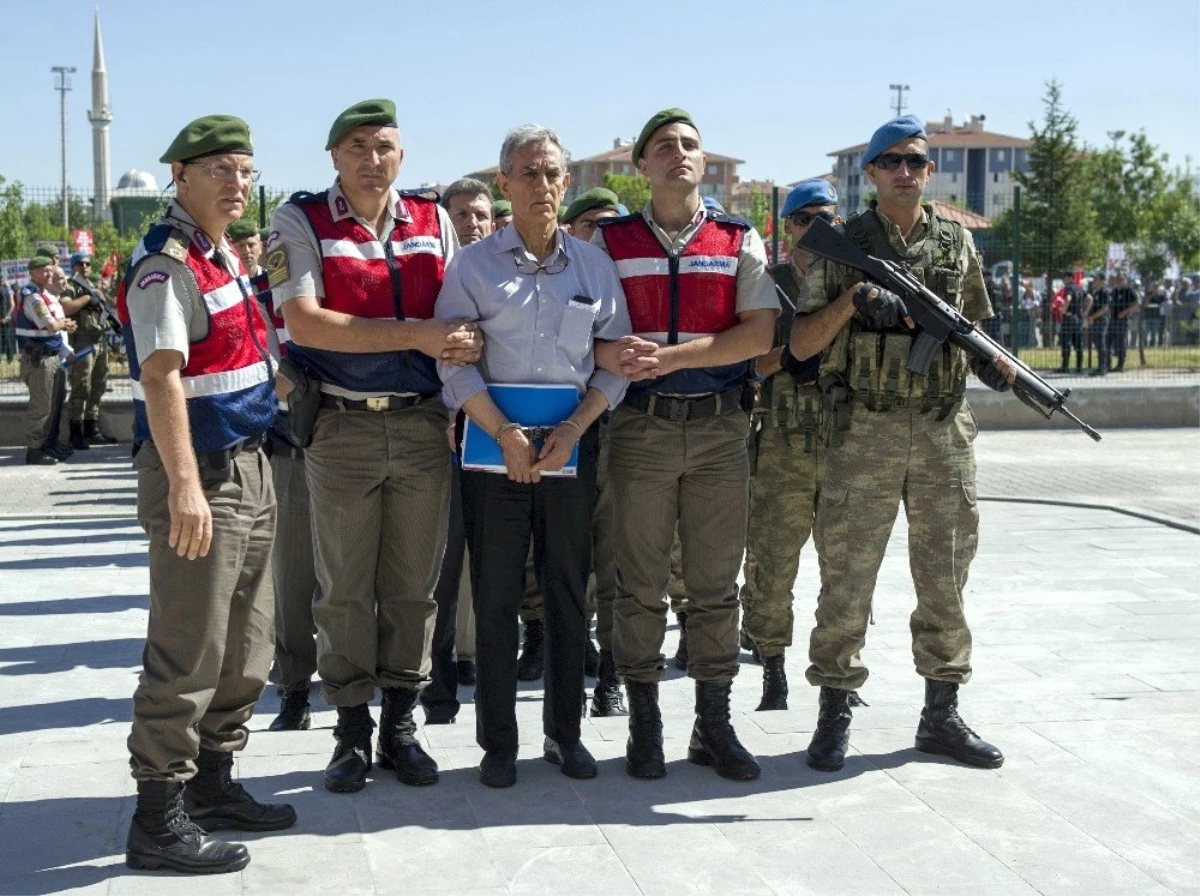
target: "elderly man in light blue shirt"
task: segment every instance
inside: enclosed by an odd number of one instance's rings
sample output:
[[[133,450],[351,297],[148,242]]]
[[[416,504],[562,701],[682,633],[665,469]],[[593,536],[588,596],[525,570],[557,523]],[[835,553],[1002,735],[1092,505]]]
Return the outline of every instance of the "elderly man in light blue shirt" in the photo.
[[[537,572],[544,595],[548,646],[543,717],[545,757],[572,778],[594,778],[597,764],[580,740],[586,636],[585,591],[591,563],[590,527],[596,490],[597,418],[621,400],[628,382],[618,374],[618,340],[632,331],[616,267],[603,251],[566,234],[557,225],[557,211],[570,180],[561,143],[553,132],[530,124],[513,131],[504,139],[497,182],[513,209],[512,225],[462,250],[449,266],[436,306],[437,318],[477,321],[487,340],[479,363],[465,367],[439,366],[446,403],[467,416],[502,449],[507,474],[463,471],[463,503],[477,618],[477,741],[486,752],[480,766],[480,781],[495,788],[515,784],[518,736],[516,715],[518,612],[524,593],[525,558],[532,537]],[[580,399],[578,407],[537,445],[532,434],[504,416],[486,390],[489,384],[545,384],[573,386]],[[579,452],[575,477],[542,475],[561,471],[578,444]]]

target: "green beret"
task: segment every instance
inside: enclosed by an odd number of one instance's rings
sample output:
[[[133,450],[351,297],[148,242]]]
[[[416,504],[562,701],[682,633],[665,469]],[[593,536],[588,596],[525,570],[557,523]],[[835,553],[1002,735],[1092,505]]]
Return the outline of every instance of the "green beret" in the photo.
[[[369,125],[398,127],[394,102],[387,99],[372,99],[359,102],[344,110],[335,120],[331,127],[325,149],[330,150],[347,134],[356,127]]]
[[[567,208],[563,219],[565,223],[571,223],[585,212],[598,208],[611,209],[618,212],[619,198],[615,193],[607,188],[597,187],[580,194]]]
[[[493,201],[492,208],[492,212],[493,220],[501,217],[512,216],[512,211],[511,203],[507,200],[501,199]]]
[[[256,222],[251,218],[244,217],[230,223],[226,229],[226,235],[230,241],[238,241],[246,239],[256,234],[258,230]]]
[[[260,238],[264,244],[267,242],[270,234],[270,228],[264,228],[259,231]]]
[[[233,153],[253,155],[253,151],[249,126],[242,119],[229,115],[208,115],[192,121],[182,129],[160,159],[161,163],[184,162],[206,156],[224,153]]]
[[[37,247],[34,253],[34,257],[44,257],[50,259],[57,257],[59,252],[56,246],[43,244]]]
[[[27,266],[29,270],[44,268],[54,264],[53,259],[45,255],[38,254],[32,257]]]
[[[642,156],[646,144],[655,132],[662,127],[675,122],[683,122],[698,130],[690,115],[684,110],[677,108],[669,108],[659,112],[649,119],[641,131],[633,146],[632,153],[632,160],[635,165]]]

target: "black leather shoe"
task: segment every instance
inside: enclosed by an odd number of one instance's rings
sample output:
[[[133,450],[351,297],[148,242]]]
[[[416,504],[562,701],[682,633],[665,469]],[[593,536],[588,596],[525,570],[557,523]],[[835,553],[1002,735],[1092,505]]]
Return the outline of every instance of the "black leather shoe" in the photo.
[[[238,783],[231,779],[233,758],[231,753],[208,750],[202,748],[197,759],[198,773],[186,786],[184,792],[184,805],[189,818],[207,832],[220,829],[248,831],[271,831],[285,829],[295,824],[297,817],[293,807],[285,804],[266,804],[258,802]]]
[[[686,635],[686,629],[687,615],[684,611],[675,615],[679,626],[679,640],[677,649],[674,659],[675,666],[682,671],[686,671],[688,666],[688,653]]]
[[[324,772],[324,784],[326,789],[332,792],[356,792],[363,789],[372,766],[371,757],[371,734],[374,727],[367,704],[351,707],[337,707],[338,721],[334,730],[335,750],[331,759]]]
[[[59,458],[46,453],[40,449],[27,449],[25,457],[25,465],[42,465],[44,466],[55,465],[59,463]]]
[[[658,704],[658,682],[638,682],[626,681],[626,687],[629,703],[629,733],[626,756],[626,770],[628,775],[637,778],[661,778],[666,775],[661,716]]]
[[[412,715],[420,693],[410,688],[383,688],[380,724],[376,762],[383,769],[396,772],[397,779],[402,783],[413,786],[429,785],[438,782],[439,770],[435,760],[427,754],[416,738],[417,727]]]
[[[250,856],[245,846],[226,842],[210,837],[189,818],[183,806],[183,785],[177,782],[139,781],[137,807],[129,829],[126,853],[126,867],[138,870],[153,870],[164,869],[193,874],[227,873],[241,870],[249,864]]]
[[[688,760],[694,764],[712,767],[720,776],[735,780],[751,780],[759,777],[761,770],[757,760],[739,741],[731,723],[729,705],[731,685],[696,681],[696,718],[688,750]]]
[[[52,445],[43,445],[42,452],[60,460],[65,460],[74,454],[74,450],[68,445],[64,443],[56,443]]]
[[[852,717],[850,706],[850,696],[853,691],[823,686],[820,690],[818,723],[807,751],[807,763],[810,768],[823,771],[837,771],[843,768],[845,755],[849,742],[849,728]]]
[[[463,686],[475,686],[477,679],[476,661],[472,659],[466,660],[457,660],[456,665],[458,683]]]
[[[517,751],[486,751],[479,767],[479,779],[484,785],[495,788],[506,788],[514,785],[517,779],[516,768]]]
[[[273,732],[282,731],[309,730],[311,726],[311,714],[308,687],[302,690],[284,691],[282,698],[280,713],[270,724],[268,730]]]
[[[531,620],[524,623],[524,639],[521,653],[518,660],[517,678],[521,681],[534,681],[542,678],[544,671],[544,622],[540,620]]]
[[[593,695],[591,713],[592,717],[608,717],[628,714],[621,689],[620,682],[616,672],[614,659],[611,651],[601,651],[597,682]]]
[[[580,741],[560,743],[547,737],[544,742],[544,751],[543,758],[561,768],[562,774],[573,779],[589,779],[597,776],[598,770],[595,759]]]
[[[440,708],[432,709],[425,708],[425,725],[447,725],[456,723],[456,711],[448,711]]]
[[[756,711],[787,710],[788,687],[785,669],[785,659],[783,655],[763,658],[763,691],[761,700]]]
[[[926,700],[918,728],[915,747],[918,751],[949,756],[962,763],[977,767],[992,769],[1001,767],[1004,761],[1002,752],[993,745],[983,740],[963,722],[957,711],[957,684],[926,679]]]

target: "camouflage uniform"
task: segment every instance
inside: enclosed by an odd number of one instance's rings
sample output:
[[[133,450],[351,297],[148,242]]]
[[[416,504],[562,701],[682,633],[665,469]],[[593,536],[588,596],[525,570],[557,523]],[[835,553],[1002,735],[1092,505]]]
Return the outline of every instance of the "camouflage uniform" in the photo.
[[[101,401],[107,387],[108,359],[106,336],[107,330],[106,321],[100,310],[90,302],[70,317],[76,321],[77,329],[71,335],[71,345],[78,358],[69,368],[70,395],[68,403],[68,420],[76,423],[86,420],[95,421],[99,419]],[[69,279],[60,299],[79,299],[90,293],[75,275]],[[93,351],[80,357],[81,350],[92,345]]]
[[[820,393],[815,385],[800,385],[788,374],[781,371],[764,381],[759,404],[763,411],[759,430],[751,435],[757,444],[757,468],[750,484],[750,510],[743,584],[740,595],[744,616],[744,626],[762,657],[782,656],[792,642],[793,618],[793,586],[798,572],[799,556],[812,531],[824,457],[819,431]],[[800,274],[790,262],[771,267],[771,276],[794,306],[800,295]],[[774,347],[785,345],[789,337],[793,314],[786,306],[777,322]]]
[[[969,565],[976,551],[978,523],[972,443],[977,431],[974,416],[963,398],[967,365],[961,350],[947,346],[935,357],[928,376],[909,375],[904,365],[911,337],[901,332],[872,333],[860,329],[857,315],[837,336],[822,358],[821,382],[829,443],[815,529],[822,582],[810,648],[809,683],[849,690],[861,687],[869,674],[858,655],[865,639],[876,579],[901,500],[909,521],[909,559],[918,602],[910,623],[916,672],[928,679],[962,684],[970,678],[971,637],[965,617],[963,595]],[[873,255],[904,261],[927,286],[973,322],[991,317],[992,311],[970,235],[958,225],[935,217],[928,206],[906,243],[897,226],[870,209],[845,224],[846,234]],[[799,310],[808,314],[826,305],[863,278],[860,272],[819,259],[805,277]]]

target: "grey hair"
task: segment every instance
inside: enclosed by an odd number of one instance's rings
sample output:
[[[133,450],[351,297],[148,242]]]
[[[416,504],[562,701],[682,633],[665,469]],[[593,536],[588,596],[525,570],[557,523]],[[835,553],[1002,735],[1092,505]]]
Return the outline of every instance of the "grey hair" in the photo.
[[[491,189],[481,180],[469,177],[465,177],[457,180],[448,186],[441,196],[441,206],[448,208],[451,199],[456,196],[463,195],[474,197],[480,195],[486,196],[490,205],[492,201]]]
[[[514,155],[528,146],[550,144],[558,148],[565,163],[569,162],[569,155],[557,133],[550,129],[534,124],[526,124],[513,129],[506,136],[501,149],[499,167],[502,174],[510,177]]]

